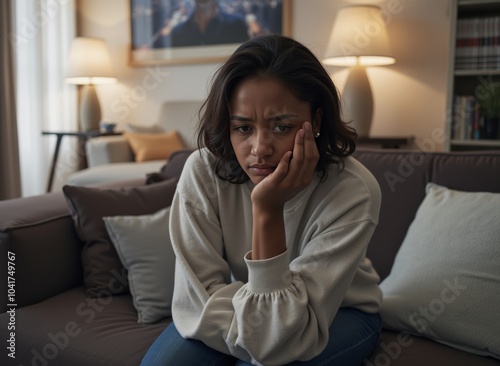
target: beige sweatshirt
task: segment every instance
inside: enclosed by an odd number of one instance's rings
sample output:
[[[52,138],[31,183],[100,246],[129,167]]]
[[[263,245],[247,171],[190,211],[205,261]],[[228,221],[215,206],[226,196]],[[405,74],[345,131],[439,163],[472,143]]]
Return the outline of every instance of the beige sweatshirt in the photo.
[[[173,305],[173,320],[182,337],[200,340],[212,348],[254,364],[281,365],[297,360],[309,360],[322,352],[328,341],[330,325],[340,307],[353,307],[369,313],[379,312],[382,297],[378,284],[379,278],[371,263],[365,256],[366,249],[378,220],[381,196],[378,183],[368,170],[352,157],[346,159],[344,169],[339,175],[337,166],[331,165],[326,178],[322,181],[318,178],[284,206],[287,252],[266,260],[251,260],[252,226],[251,183],[233,184],[222,180],[213,173],[210,154],[204,149],[191,154],[184,167],[171,208],[170,229],[171,239],[177,259]]]

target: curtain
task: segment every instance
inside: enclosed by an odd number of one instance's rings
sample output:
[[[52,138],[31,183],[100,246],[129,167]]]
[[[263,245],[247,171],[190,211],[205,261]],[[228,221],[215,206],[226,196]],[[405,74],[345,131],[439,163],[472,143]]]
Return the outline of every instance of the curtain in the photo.
[[[13,50],[9,43],[8,37],[13,31],[12,15],[14,14],[12,7],[15,1],[10,0],[1,2],[0,21],[0,130],[0,200],[19,197],[21,194],[20,171],[17,134],[14,77],[14,59]]]
[[[75,0],[16,0],[15,19],[16,24],[15,33],[11,38],[16,56],[17,113],[22,191],[23,196],[45,193],[53,152],[55,148],[55,135],[42,136],[42,131],[78,131],[77,110],[77,94],[75,86],[64,83],[64,79],[70,44],[76,33],[76,23]],[[76,170],[79,160],[77,138],[65,137],[62,142],[52,190],[59,190],[68,175]]]

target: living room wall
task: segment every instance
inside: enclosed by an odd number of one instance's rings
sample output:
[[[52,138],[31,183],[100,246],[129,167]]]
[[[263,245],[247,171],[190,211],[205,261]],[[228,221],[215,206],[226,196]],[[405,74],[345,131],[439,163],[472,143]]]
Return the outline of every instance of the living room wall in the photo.
[[[292,36],[306,45],[320,58],[324,53],[337,9],[352,3],[378,3],[383,9],[396,64],[390,66],[369,68],[368,72],[375,101],[374,118],[371,131],[371,136],[415,136],[415,142],[412,148],[428,151],[442,149],[442,137],[445,125],[450,15],[450,0],[389,0],[385,1],[329,0],[292,0]],[[206,95],[211,77],[220,64],[171,65],[167,66],[133,67],[129,65],[130,30],[129,17],[129,0],[77,0],[78,35],[104,38],[108,43],[118,79],[117,84],[98,86],[98,93],[101,99],[104,119],[116,122],[122,127],[126,123],[151,124],[159,121],[162,103],[169,101],[202,100]],[[340,91],[347,77],[347,69],[328,67]],[[155,83],[145,88],[145,81],[155,79]]]

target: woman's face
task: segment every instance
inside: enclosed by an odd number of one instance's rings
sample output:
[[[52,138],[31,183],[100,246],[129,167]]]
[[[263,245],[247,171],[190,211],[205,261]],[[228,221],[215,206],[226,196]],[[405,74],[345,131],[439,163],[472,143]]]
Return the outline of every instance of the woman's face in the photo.
[[[297,99],[291,91],[286,88],[284,84],[273,78],[264,78],[262,79],[248,79],[241,82],[235,89],[231,97],[229,109],[230,113],[230,140],[239,164],[253,183],[257,184],[274,171],[279,162],[287,151],[293,151],[295,136],[306,120],[312,123],[314,134],[320,130],[321,111],[317,112],[312,121],[310,103]]]

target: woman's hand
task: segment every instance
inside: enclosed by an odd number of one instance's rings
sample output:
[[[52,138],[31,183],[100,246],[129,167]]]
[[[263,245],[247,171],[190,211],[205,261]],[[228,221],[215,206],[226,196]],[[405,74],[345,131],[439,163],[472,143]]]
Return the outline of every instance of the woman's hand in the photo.
[[[310,122],[305,122],[295,136],[293,156],[291,150],[285,153],[274,172],[270,174],[254,187],[251,195],[253,219],[252,244],[252,259],[259,260],[270,258],[286,251],[286,242],[283,209],[285,203],[291,199],[311,183],[316,165],[319,158],[319,153],[314,138]]]
[[[313,178],[315,168],[319,159],[319,154],[313,134],[312,127],[310,122],[304,122],[301,129],[297,132],[294,143],[293,156],[291,151],[285,153],[274,172],[270,174],[258,184],[254,188],[252,192],[251,197],[254,209],[274,212],[278,209],[282,209],[285,203],[291,199],[303,189],[310,184]]]

